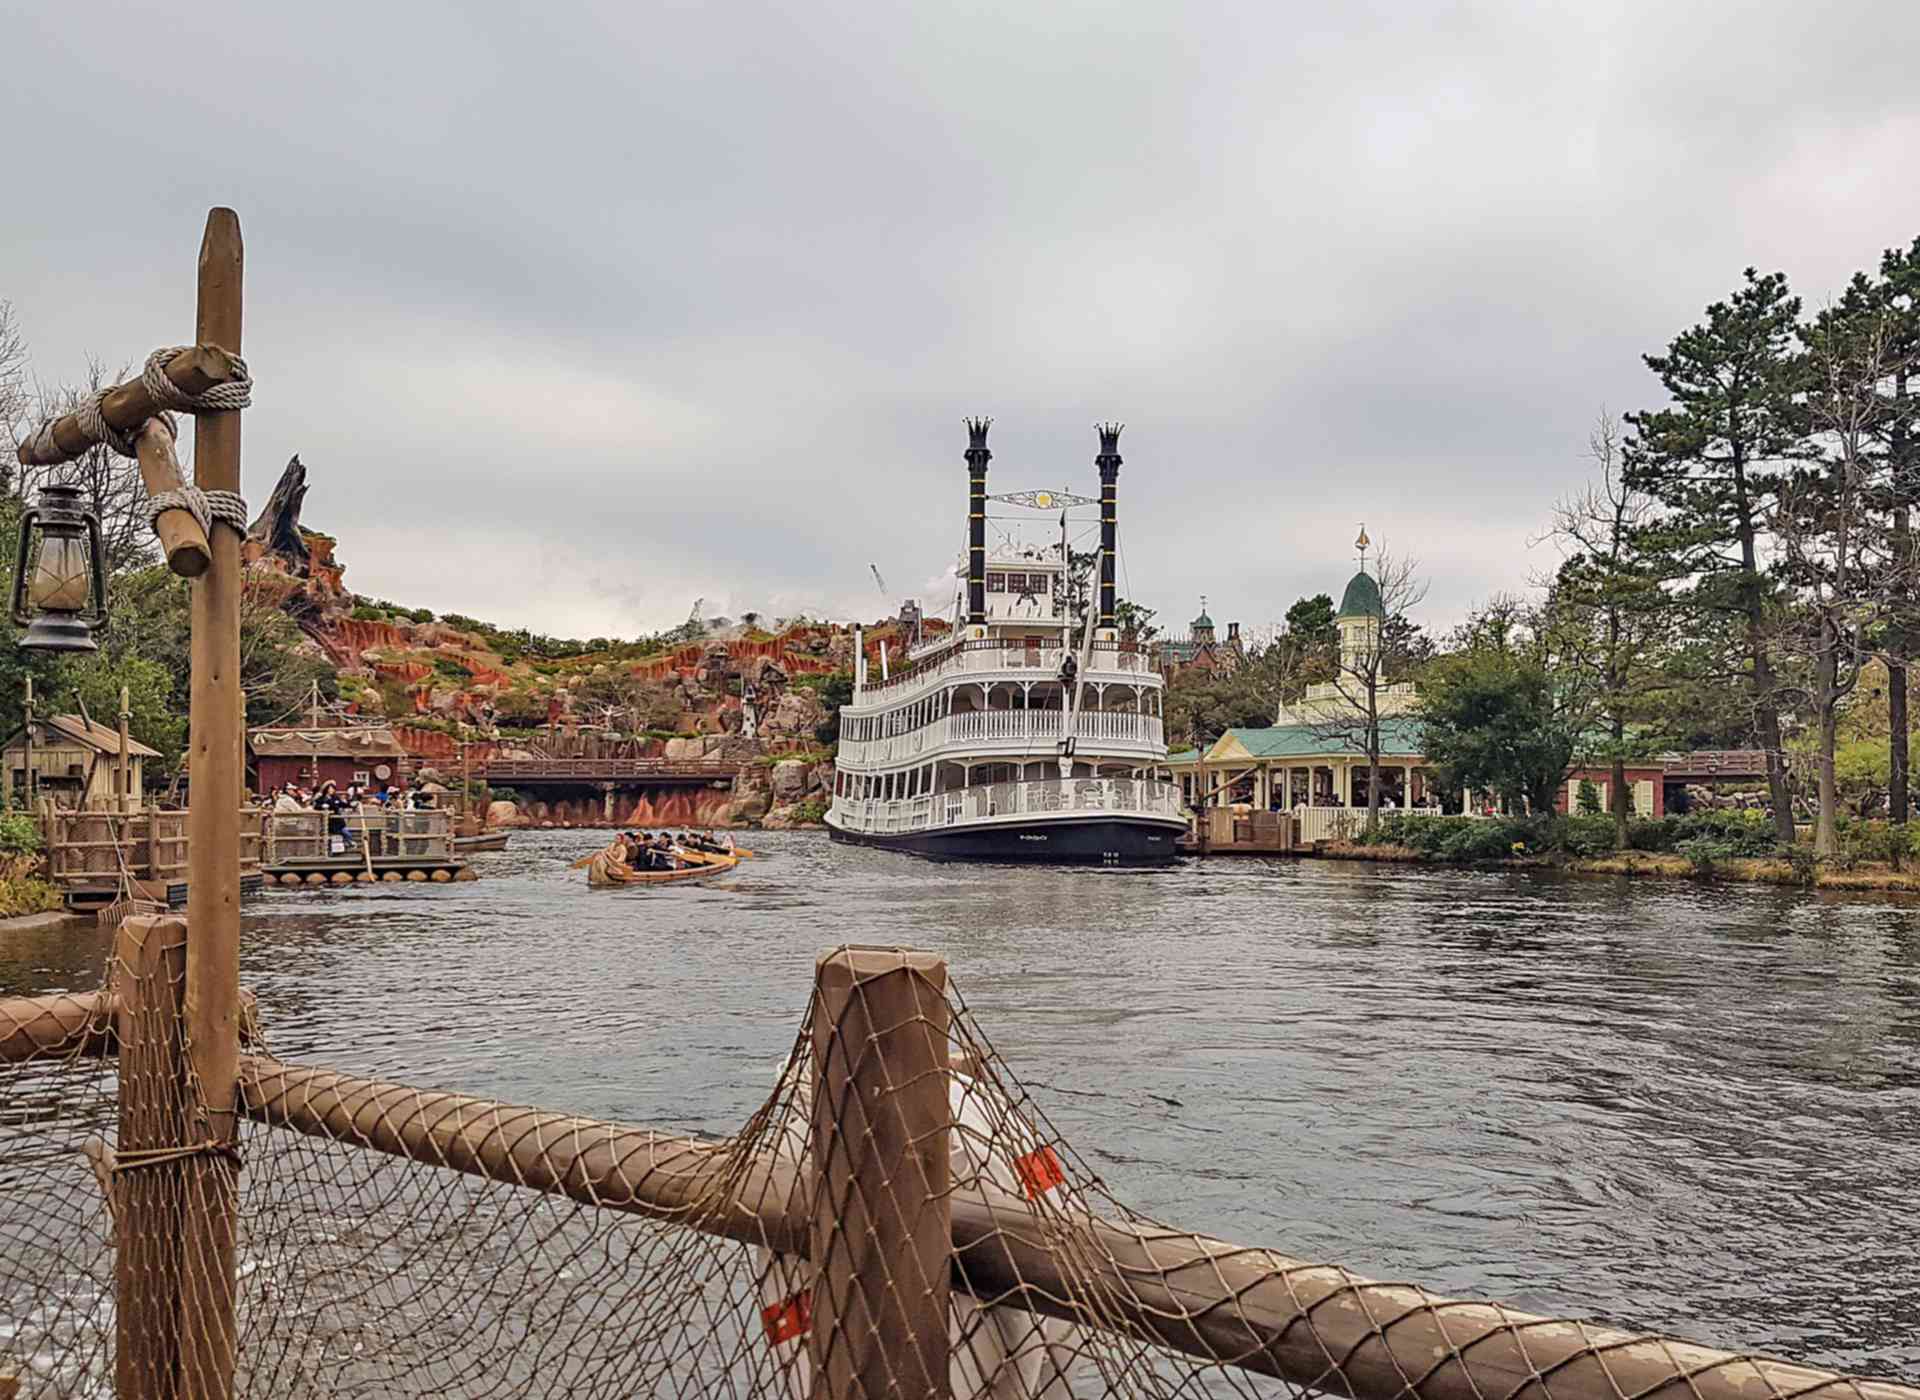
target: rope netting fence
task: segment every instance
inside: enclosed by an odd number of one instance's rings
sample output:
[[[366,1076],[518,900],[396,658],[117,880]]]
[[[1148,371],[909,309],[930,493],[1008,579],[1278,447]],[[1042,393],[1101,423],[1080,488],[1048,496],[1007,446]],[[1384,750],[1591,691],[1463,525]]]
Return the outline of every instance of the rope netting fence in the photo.
[[[1070,1147],[995,1051],[934,958],[901,950],[842,949],[822,957],[805,1022],[764,1103],[733,1138],[702,1138],[380,1081],[274,1059],[245,1014],[238,1154],[203,1129],[182,1027],[185,927],[180,919],[138,918],[125,925],[100,994],[0,1000],[0,1369],[26,1396],[258,1395],[972,1397],[1348,1395],[1446,1400],[1528,1397],[1920,1400],[1919,1390],[1464,1301],[1170,1228],[1127,1210]]]

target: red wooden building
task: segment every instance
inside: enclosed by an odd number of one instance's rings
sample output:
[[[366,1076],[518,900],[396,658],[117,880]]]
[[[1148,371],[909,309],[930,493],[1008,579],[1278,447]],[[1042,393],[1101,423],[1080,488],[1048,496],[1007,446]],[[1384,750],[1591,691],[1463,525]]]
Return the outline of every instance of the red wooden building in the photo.
[[[249,732],[251,783],[256,793],[267,793],[289,782],[311,789],[331,780],[342,787],[356,783],[379,790],[397,781],[411,769],[407,752],[388,726],[374,725],[332,728],[262,728]]]
[[[1666,812],[1666,764],[1659,760],[1628,763],[1625,769],[1626,785],[1634,802],[1630,813],[1637,817],[1663,817]],[[1578,789],[1583,779],[1592,781],[1598,793],[1603,814],[1611,811],[1611,766],[1576,768],[1558,792],[1556,804],[1560,813],[1578,812]]]

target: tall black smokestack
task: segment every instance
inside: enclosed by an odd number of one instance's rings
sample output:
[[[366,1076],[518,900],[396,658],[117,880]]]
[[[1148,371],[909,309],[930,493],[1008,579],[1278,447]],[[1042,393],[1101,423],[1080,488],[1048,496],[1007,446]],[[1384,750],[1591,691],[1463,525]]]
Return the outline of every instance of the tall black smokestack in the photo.
[[[984,627],[987,617],[985,584],[986,568],[986,480],[991,454],[986,445],[991,418],[980,417],[964,420],[969,431],[970,442],[966,457],[970,478],[968,531],[969,546],[967,568],[968,598],[968,626]]]
[[[1116,557],[1116,502],[1117,478],[1122,459],[1118,451],[1118,441],[1123,425],[1118,423],[1096,424],[1102,448],[1095,460],[1101,479],[1101,543],[1099,611],[1097,626],[1102,629],[1116,629],[1115,561]]]

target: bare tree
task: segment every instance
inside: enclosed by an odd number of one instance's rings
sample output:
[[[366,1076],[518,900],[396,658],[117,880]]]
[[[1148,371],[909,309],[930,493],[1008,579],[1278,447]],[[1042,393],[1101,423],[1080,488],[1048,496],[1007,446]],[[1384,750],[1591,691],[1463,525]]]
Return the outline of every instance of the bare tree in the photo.
[[[1807,428],[1825,452],[1821,462],[1796,470],[1782,483],[1773,517],[1778,572],[1796,594],[1778,622],[1782,650],[1799,662],[1800,683],[1814,722],[1814,765],[1817,791],[1814,850],[1817,856],[1833,855],[1836,845],[1837,785],[1834,765],[1839,715],[1878,644],[1877,635],[1912,585],[1910,556],[1894,550],[1888,521],[1874,511],[1876,455],[1890,401],[1879,389],[1896,371],[1897,351],[1887,315],[1828,312],[1803,332],[1808,351]]]
[[[1419,562],[1412,556],[1397,556],[1383,546],[1376,557],[1371,576],[1377,590],[1377,614],[1371,626],[1342,639],[1330,682],[1335,699],[1330,703],[1307,702],[1313,713],[1309,721],[1315,740],[1366,756],[1368,767],[1367,830],[1377,825],[1380,797],[1380,761],[1383,748],[1383,701],[1392,685],[1407,679],[1413,657],[1404,643],[1411,635],[1407,630],[1388,625],[1422,602],[1428,585],[1419,575]]]
[[[23,433],[29,407],[26,379],[27,349],[11,304],[0,299],[0,427],[6,430],[6,446],[10,449]],[[4,455],[4,466],[0,466],[0,487],[11,483],[13,455],[9,449]]]
[[[1657,516],[1658,501],[1629,483],[1624,461],[1624,431],[1620,420],[1603,410],[1589,437],[1589,455],[1598,473],[1584,490],[1558,503],[1549,537],[1562,549],[1563,561],[1551,576],[1536,580],[1546,591],[1561,666],[1581,677],[1579,689],[1592,696],[1596,722],[1606,732],[1600,753],[1610,764],[1609,806],[1614,820],[1616,849],[1626,849],[1632,802],[1625,771],[1630,747],[1628,731],[1652,695],[1663,689],[1661,655],[1671,620],[1656,568],[1634,545]]]
[[[84,503],[100,517],[108,573],[150,562],[155,553],[147,513],[147,494],[136,462],[99,443],[74,460],[57,465],[21,468],[15,484],[19,495],[29,500],[42,484],[57,483],[80,487]],[[111,387],[127,377],[127,369],[112,375],[99,360],[90,360],[85,385],[38,389],[32,400],[33,419],[37,422],[72,412],[84,395]]]

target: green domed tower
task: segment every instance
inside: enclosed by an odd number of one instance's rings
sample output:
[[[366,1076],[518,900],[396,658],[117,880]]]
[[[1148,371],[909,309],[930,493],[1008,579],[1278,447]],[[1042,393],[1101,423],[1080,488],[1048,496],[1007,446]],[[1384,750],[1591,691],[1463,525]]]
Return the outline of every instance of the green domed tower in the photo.
[[[1360,556],[1360,569],[1347,583],[1335,619],[1339,634],[1343,661],[1349,665],[1364,665],[1362,658],[1371,655],[1378,646],[1380,630],[1385,615],[1383,599],[1377,580],[1366,570],[1366,554],[1370,541],[1362,525],[1355,544]]]
[[[1190,639],[1196,647],[1213,645],[1215,641],[1215,624],[1206,611],[1206,601],[1203,595],[1201,602],[1201,611],[1190,625]]]

